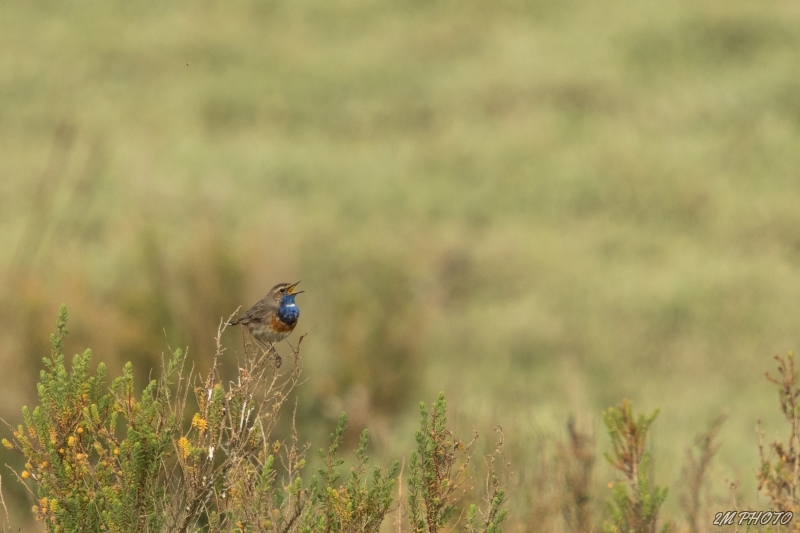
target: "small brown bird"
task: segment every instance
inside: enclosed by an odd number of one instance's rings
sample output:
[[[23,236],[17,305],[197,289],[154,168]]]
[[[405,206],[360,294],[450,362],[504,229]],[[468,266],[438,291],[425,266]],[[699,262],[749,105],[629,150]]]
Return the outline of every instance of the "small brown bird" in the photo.
[[[241,316],[228,322],[228,325],[242,324],[246,327],[253,337],[263,344],[267,345],[281,341],[293,331],[298,321],[300,312],[295,302],[295,296],[305,291],[295,291],[295,287],[301,282],[292,283],[280,283],[272,288],[266,296],[254,305]]]

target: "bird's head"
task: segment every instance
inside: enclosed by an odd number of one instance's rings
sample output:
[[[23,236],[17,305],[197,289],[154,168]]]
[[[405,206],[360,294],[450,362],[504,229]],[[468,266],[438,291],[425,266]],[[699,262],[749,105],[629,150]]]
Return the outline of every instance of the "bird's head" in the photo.
[[[283,304],[294,303],[294,299],[296,295],[305,291],[297,291],[296,286],[300,283],[299,281],[295,283],[280,283],[271,289],[270,294],[272,300],[279,304]]]

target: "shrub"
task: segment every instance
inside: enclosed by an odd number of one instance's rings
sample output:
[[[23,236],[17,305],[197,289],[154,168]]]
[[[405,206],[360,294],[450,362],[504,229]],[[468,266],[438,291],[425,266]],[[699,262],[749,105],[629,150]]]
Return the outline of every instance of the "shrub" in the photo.
[[[420,428],[416,433],[417,449],[411,452],[410,461],[408,512],[412,530],[417,533],[435,533],[443,529],[457,512],[458,492],[469,478],[467,471],[471,457],[470,452],[478,434],[468,443],[456,438],[446,426],[446,405],[444,394],[440,393],[430,412],[424,403],[420,404]],[[495,452],[487,458],[490,466],[486,486],[486,511],[480,513],[476,505],[471,505],[467,513],[466,530],[470,533],[481,532],[500,533],[502,524],[508,515],[504,507],[506,500],[505,490],[501,486],[498,469],[502,469],[502,434]],[[498,458],[501,464],[497,466]]]
[[[318,451],[323,465],[307,484],[302,481],[308,446],[301,444],[293,423],[291,437],[281,440],[273,434],[289,394],[300,382],[299,340],[291,365],[276,368],[273,348],[247,350],[236,380],[224,385],[218,373],[223,325],[218,329],[216,354],[210,372],[202,379],[185,369],[186,356],[178,349],[165,361],[161,379],[150,381],[140,394],[134,392],[133,370],[129,362],[106,389],[104,365],[100,364],[95,375],[90,375],[91,350],[75,356],[69,372],[64,362],[63,341],[67,334],[67,311],[62,305],[38,389],[40,403],[31,411],[23,407],[23,421],[2,444],[25,455],[25,469],[16,475],[37,501],[32,510],[49,532],[127,532],[176,531],[305,533],[378,532],[388,513],[398,507],[391,496],[400,464],[396,461],[386,470],[376,467],[368,470],[368,431],[363,432],[347,477],[341,482],[339,452],[348,419],[343,412],[326,449]],[[429,417],[424,403],[416,450],[412,453],[408,505],[414,531],[438,532],[456,515],[459,485],[473,486],[467,467],[471,445],[455,438],[447,427],[444,394],[440,394]],[[484,508],[470,507],[465,527],[468,532],[500,533],[505,516],[505,493],[498,478],[502,441],[487,461],[490,467]]]
[[[624,480],[613,484],[612,500],[607,506],[612,521],[605,523],[604,530],[608,533],[655,533],[660,506],[667,496],[667,488],[653,485],[650,467],[650,455],[645,449],[648,432],[658,414],[658,409],[649,416],[641,414],[634,418],[630,401],[624,400],[619,407],[611,407],[602,414],[612,442],[613,454],[604,454],[613,467],[624,475]],[[664,524],[662,531],[668,531],[668,524]]]
[[[21,451],[27,462],[17,478],[36,487],[34,513],[37,519],[44,521],[49,531],[152,531],[163,527],[165,519],[165,487],[158,481],[163,462],[172,447],[172,437],[180,426],[179,414],[170,409],[169,383],[183,362],[183,353],[176,351],[159,383],[152,381],[137,399],[133,392],[133,380],[130,363],[124,367],[122,376],[114,380],[109,391],[104,387],[105,367],[100,363],[95,376],[89,375],[88,368],[92,354],[89,350],[74,357],[71,372],[67,372],[61,345],[67,334],[67,311],[62,305],[55,332],[51,337],[51,356],[45,359],[38,390],[39,404],[32,411],[23,407],[24,426],[20,424],[13,433],[14,443],[4,440],[3,444]]]
[[[775,439],[769,446],[771,454],[767,454],[763,440],[763,434],[759,423],[757,430],[759,441],[760,468],[757,474],[758,488],[771,499],[773,512],[790,512],[797,516],[799,510],[800,495],[797,491],[800,487],[800,407],[797,402],[800,394],[794,360],[794,354],[790,353],[787,359],[777,356],[779,379],[766,372],[766,379],[777,386],[781,410],[790,426],[788,444]]]

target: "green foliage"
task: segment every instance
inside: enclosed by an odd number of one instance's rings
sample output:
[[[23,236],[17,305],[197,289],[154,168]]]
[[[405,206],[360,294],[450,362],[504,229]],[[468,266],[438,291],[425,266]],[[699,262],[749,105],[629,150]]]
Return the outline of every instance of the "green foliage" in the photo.
[[[331,443],[327,450],[320,449],[319,454],[325,465],[311,481],[309,493],[312,507],[304,516],[301,522],[300,531],[305,533],[330,532],[378,532],[383,521],[392,508],[393,499],[391,493],[400,464],[396,460],[386,472],[376,466],[368,475],[367,468],[369,460],[366,451],[369,440],[368,430],[363,430],[356,453],[356,462],[351,468],[347,479],[344,484],[337,484],[340,475],[337,469],[344,461],[335,457],[343,439],[347,421],[346,413],[342,413],[334,433],[331,434]]]
[[[426,404],[420,403],[420,428],[415,435],[417,446],[410,456],[409,493],[408,499],[409,517],[413,530],[418,533],[434,533],[442,529],[455,514],[457,510],[453,496],[456,486],[457,478],[465,471],[469,456],[463,455],[466,448],[464,443],[455,438],[446,428],[446,403],[441,392],[433,406],[433,413],[429,414]],[[460,457],[466,458],[454,473],[453,468]]]
[[[648,433],[658,414],[658,409],[649,416],[641,414],[634,418],[630,401],[624,400],[619,407],[611,407],[602,414],[612,442],[613,454],[604,454],[612,466],[624,475],[624,480],[613,484],[612,501],[606,505],[611,518],[604,526],[605,533],[655,533],[659,510],[667,495],[668,488],[655,486],[652,481],[651,460],[650,455],[645,449]],[[663,532],[668,530],[668,524],[664,524]]]
[[[467,443],[455,437],[447,426],[445,393],[440,393],[430,412],[425,403],[420,403],[420,429],[415,433],[416,449],[410,454],[408,486],[408,518],[413,531],[417,533],[434,533],[444,529],[458,511],[457,505],[463,483],[469,480],[468,467],[472,456],[470,451],[476,439]],[[488,492],[486,496],[487,509],[480,512],[484,520],[479,520],[479,510],[474,504],[468,507],[466,529],[470,533],[478,531],[496,533],[503,531],[500,526],[507,517],[505,489],[501,485],[498,471],[495,467],[495,459],[502,454],[502,439],[491,458],[487,482]]]
[[[287,440],[270,439],[287,396],[299,382],[300,366],[281,371],[269,364],[274,358],[273,348],[248,353],[237,380],[223,387],[217,371],[220,343],[211,372],[193,389],[198,410],[189,418],[187,403],[189,376],[184,376],[184,354],[178,349],[165,364],[162,378],[149,382],[140,395],[135,395],[132,366],[129,362],[107,390],[104,385],[105,371],[102,363],[93,377],[89,373],[90,351],[74,357],[71,371],[66,371],[62,349],[66,333],[67,310],[62,307],[39,387],[39,404],[32,412],[23,407],[24,424],[13,431],[14,443],[4,439],[3,444],[24,454],[27,464],[18,477],[38,500],[32,511],[51,533],[110,531],[127,532],[174,531],[306,533],[378,533],[388,513],[395,508],[392,493],[399,467],[397,460],[387,469],[368,466],[369,431],[363,430],[348,476],[342,481],[339,469],[345,462],[338,456],[348,421],[343,412],[326,448],[319,451],[323,466],[306,487],[302,478],[307,447],[300,445],[296,430]],[[454,492],[467,477],[468,447],[447,429],[444,396],[440,394],[429,417],[423,403],[421,428],[417,433],[417,450],[412,453],[409,503],[416,531],[438,531],[456,514]],[[507,515],[506,500],[494,459],[500,453],[498,448],[490,463],[486,512],[470,507],[467,532],[498,533]]]
[[[169,396],[165,394],[166,388],[152,381],[137,399],[134,393],[131,364],[125,365],[122,376],[114,380],[109,391],[104,387],[105,369],[101,363],[93,377],[88,370],[92,353],[88,350],[73,357],[71,372],[64,365],[63,342],[68,332],[66,328],[67,310],[62,305],[55,332],[51,337],[52,350],[50,357],[44,359],[45,369],[41,371],[38,389],[39,405],[32,410],[23,407],[24,424],[14,430],[15,446],[28,460],[18,477],[35,482],[37,504],[33,508],[34,513],[52,532],[157,530],[163,525],[162,490],[158,478],[162,462],[171,445],[170,437],[180,423],[169,410]],[[171,374],[183,363],[183,353],[176,351],[162,380],[165,385]]]
[[[474,504],[470,505],[467,512],[466,529],[467,533],[502,533],[501,525],[505,522],[508,515],[506,507],[507,498],[505,489],[502,484],[500,477],[504,474],[503,469],[508,466],[502,462],[504,458],[503,453],[503,438],[502,431],[498,428],[496,429],[500,434],[500,439],[493,453],[486,458],[489,465],[489,471],[487,475],[487,493],[484,497],[486,505],[484,511]]]

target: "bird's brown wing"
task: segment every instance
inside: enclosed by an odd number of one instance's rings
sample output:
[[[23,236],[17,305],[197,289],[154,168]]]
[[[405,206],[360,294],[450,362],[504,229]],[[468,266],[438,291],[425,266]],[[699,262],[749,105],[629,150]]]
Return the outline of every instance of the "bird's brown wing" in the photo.
[[[229,325],[246,324],[255,322],[259,323],[264,321],[269,313],[269,308],[274,306],[265,298],[256,303],[241,316],[229,322]]]

